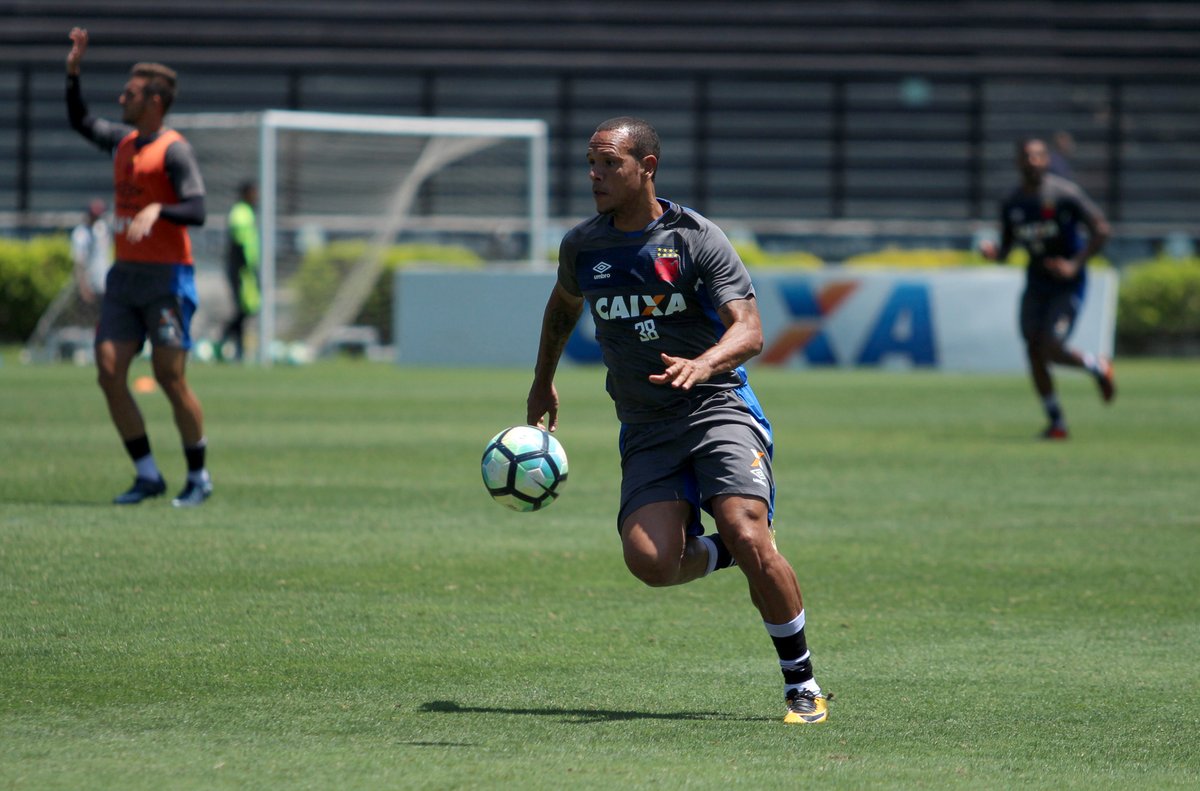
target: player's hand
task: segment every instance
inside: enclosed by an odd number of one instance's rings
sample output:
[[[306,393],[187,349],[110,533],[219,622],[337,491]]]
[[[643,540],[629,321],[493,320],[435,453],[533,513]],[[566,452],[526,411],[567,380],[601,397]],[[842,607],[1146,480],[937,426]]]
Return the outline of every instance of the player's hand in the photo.
[[[711,366],[701,360],[675,357],[662,353],[661,358],[666,367],[663,373],[649,375],[649,381],[655,384],[664,385],[668,384],[674,388],[685,390],[690,390],[693,386],[704,382],[711,378],[713,371]]]
[[[982,240],[979,245],[979,251],[985,259],[993,261],[997,260],[998,254],[997,244],[990,240]]]
[[[87,48],[88,44],[88,35],[87,30],[79,27],[75,27],[70,31],[69,36],[73,43],[72,47],[66,59],[66,65],[67,73],[76,77],[80,72],[80,63]]]
[[[552,432],[556,432],[559,406],[559,399],[555,386],[551,382],[548,388],[542,387],[535,383],[531,388],[527,401],[527,423]]]
[[[155,202],[150,204],[137,213],[131,222],[126,233],[127,239],[132,243],[138,243],[149,234],[153,224],[158,220],[163,204]]]
[[[1070,259],[1058,257],[1051,257],[1044,260],[1045,266],[1050,273],[1056,277],[1063,280],[1067,280],[1073,277],[1078,270],[1078,265]]]

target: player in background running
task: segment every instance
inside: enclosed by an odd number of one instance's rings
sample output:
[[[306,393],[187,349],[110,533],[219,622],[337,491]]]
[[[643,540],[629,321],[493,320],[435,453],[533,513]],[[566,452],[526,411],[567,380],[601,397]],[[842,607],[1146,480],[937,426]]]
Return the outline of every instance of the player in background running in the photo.
[[[1112,361],[1068,346],[1067,341],[1083,301],[1086,288],[1088,260],[1105,246],[1111,230],[1100,208],[1074,183],[1049,173],[1050,155],[1044,140],[1029,138],[1017,144],[1017,166],[1022,182],[1001,205],[1001,243],[983,242],[981,252],[987,259],[1004,262],[1015,244],[1023,245],[1029,256],[1025,288],[1020,305],[1020,328],[1026,347],[1032,380],[1049,422],[1040,436],[1046,439],[1067,439],[1069,430],[1051,372],[1052,364],[1085,369],[1094,377],[1104,402],[1112,402],[1116,391]]]

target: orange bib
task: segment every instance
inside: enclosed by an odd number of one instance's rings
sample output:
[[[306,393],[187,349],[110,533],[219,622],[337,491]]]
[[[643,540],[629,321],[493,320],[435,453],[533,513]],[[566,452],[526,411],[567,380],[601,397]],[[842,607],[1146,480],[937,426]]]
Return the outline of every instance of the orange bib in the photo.
[[[133,131],[118,144],[114,160],[115,214],[114,240],[117,260],[130,262],[176,264],[192,264],[190,239],[185,227],[166,220],[156,221],[147,236],[135,244],[129,241],[126,234],[135,215],[151,203],[174,204],[180,202],[165,166],[166,151],[171,144],[184,138],[176,131],[168,130],[140,149],[134,145],[139,133]]]

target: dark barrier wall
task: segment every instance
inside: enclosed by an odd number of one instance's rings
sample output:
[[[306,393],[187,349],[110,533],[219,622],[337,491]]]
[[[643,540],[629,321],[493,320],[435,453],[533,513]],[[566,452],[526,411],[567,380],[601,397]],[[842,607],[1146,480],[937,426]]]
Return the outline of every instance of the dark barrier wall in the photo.
[[[85,62],[85,92],[94,110],[111,115],[129,63],[161,59],[181,72],[180,112],[280,108],[423,115],[542,118],[552,126],[551,215],[574,218],[592,211],[583,165],[584,142],[596,122],[615,114],[640,114],[656,124],[664,139],[660,192],[715,217],[752,220],[765,228],[789,220],[894,219],[926,222],[992,219],[999,196],[1013,183],[1012,150],[1016,137],[1067,131],[1075,141],[1070,163],[1079,181],[1118,222],[1194,227],[1200,206],[1200,5],[1184,2],[955,3],[951,2],[726,3],[684,2],[398,2],[387,0],[166,4],[122,0],[102,3],[0,2],[0,166],[0,213],[74,211],[109,188],[107,165],[66,127],[62,105],[62,64],[72,23],[89,27],[93,44]]]

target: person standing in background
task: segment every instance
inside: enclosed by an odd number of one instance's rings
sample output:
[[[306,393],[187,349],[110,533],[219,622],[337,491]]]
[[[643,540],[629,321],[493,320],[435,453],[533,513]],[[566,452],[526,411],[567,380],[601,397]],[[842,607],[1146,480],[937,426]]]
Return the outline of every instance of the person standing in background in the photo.
[[[1050,161],[1047,169],[1049,173],[1074,182],[1075,178],[1072,162],[1076,149],[1074,137],[1066,130],[1058,130],[1052,137],[1052,145],[1050,151]]]
[[[234,312],[222,335],[218,348],[221,358],[225,360],[224,349],[229,342],[234,345],[233,360],[240,361],[244,358],[244,333],[246,319],[257,314],[261,304],[261,298],[258,279],[259,257],[259,236],[255,211],[258,193],[256,184],[250,180],[239,185],[238,200],[229,212],[227,230],[226,276],[230,287]]]
[[[71,235],[71,247],[74,266],[74,279],[80,299],[88,306],[98,305],[104,294],[106,277],[112,262],[112,232],[104,217],[107,208],[104,201],[98,198],[91,201],[84,221],[73,229]]]
[[[119,99],[122,110],[121,124],[91,116],[81,95],[80,66],[88,45],[88,31],[77,27],[70,31],[72,47],[66,59],[66,101],[70,126],[103,151],[113,155],[116,262],[108,276],[95,343],[98,380],[114,424],[136,469],[134,484],[114,499],[115,504],[132,505],[165,493],[167,486],[151,451],[144,419],[127,383],[130,366],[148,338],[152,345],[151,362],[155,379],[171,403],[188,470],[185,487],[171,503],[178,508],[201,505],[214,491],[207,466],[202,406],[186,379],[186,362],[191,345],[190,326],[197,302],[188,225],[201,226],[205,219],[205,188],[194,152],[180,133],[164,126],[164,119],[176,94],[176,72],[158,63],[136,63]]]

